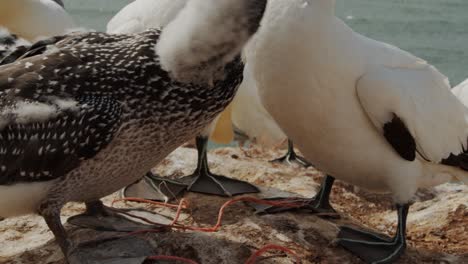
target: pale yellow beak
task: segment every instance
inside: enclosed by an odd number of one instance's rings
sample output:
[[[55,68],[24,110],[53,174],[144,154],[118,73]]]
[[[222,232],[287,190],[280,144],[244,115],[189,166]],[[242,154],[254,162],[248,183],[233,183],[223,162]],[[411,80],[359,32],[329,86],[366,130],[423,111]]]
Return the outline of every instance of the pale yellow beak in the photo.
[[[232,104],[230,104],[220,115],[217,122],[215,127],[210,137],[211,140],[216,143],[221,144],[227,144],[231,142],[234,138],[234,134],[231,115],[232,115]]]

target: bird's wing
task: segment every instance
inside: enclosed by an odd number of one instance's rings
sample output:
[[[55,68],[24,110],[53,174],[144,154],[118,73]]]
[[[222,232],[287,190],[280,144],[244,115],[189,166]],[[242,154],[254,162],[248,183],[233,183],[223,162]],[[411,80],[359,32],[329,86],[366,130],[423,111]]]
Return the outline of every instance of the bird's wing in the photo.
[[[389,67],[383,66],[375,67],[359,79],[356,85],[358,97],[363,108],[372,122],[396,151],[404,158],[408,160],[414,160],[417,152],[425,159],[434,162],[439,162],[453,154],[458,154],[466,150],[468,132],[466,108],[451,92],[447,79],[432,66],[420,63],[409,67]]]
[[[92,76],[94,68],[82,66],[88,63],[70,52],[72,46],[78,42],[82,43],[86,42],[86,34],[79,34],[62,38],[33,45],[24,58],[0,67],[0,184],[11,184],[17,182],[50,180],[63,176],[68,172],[79,165],[82,161],[93,157],[109,144],[114,137],[121,124],[122,107],[120,103],[110,96],[91,92],[99,88],[73,79],[79,76]],[[81,86],[89,92],[80,92],[77,88]],[[100,41],[90,37],[90,41]],[[43,48],[45,44],[49,48]],[[73,69],[73,74],[69,73]]]
[[[44,97],[39,100],[19,99],[13,99],[8,96],[2,96],[0,111],[0,184],[5,185],[19,182],[51,180],[62,176],[79,165],[82,161],[93,157],[109,144],[120,127],[121,113],[121,105],[110,97],[96,96],[89,95],[72,98],[56,97]]]

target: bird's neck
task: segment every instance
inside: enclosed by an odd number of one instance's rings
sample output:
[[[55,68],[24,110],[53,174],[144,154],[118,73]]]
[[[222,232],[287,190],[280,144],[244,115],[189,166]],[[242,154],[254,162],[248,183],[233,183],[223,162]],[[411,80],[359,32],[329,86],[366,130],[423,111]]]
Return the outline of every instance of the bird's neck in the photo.
[[[172,78],[180,82],[212,86],[214,82],[225,78],[224,66],[240,54],[243,47],[257,30],[262,19],[267,0],[193,0],[188,2],[179,15],[164,28],[156,47],[156,52],[160,59],[160,64],[163,69],[170,73]]]
[[[319,11],[323,14],[325,15],[334,16],[335,15],[336,1],[337,0],[306,0],[307,3],[311,5],[312,9],[316,10],[314,11]]]

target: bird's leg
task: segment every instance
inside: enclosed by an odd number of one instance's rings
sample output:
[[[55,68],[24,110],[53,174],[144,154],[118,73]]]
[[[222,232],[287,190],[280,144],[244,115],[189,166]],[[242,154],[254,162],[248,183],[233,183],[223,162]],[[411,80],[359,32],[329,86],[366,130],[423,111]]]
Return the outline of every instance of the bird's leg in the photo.
[[[90,202],[85,202],[86,209],[85,214],[92,215],[101,215],[108,216],[108,213],[106,212],[104,204],[99,200],[94,201]]]
[[[57,203],[50,202],[50,199],[42,203],[39,208],[38,212],[44,219],[49,228],[54,235],[57,242],[66,258],[70,256],[73,248],[71,240],[68,238],[67,233],[62,224],[60,217],[60,213],[62,206]]]
[[[318,193],[312,198],[300,198],[296,197],[278,198],[271,198],[265,200],[269,200],[281,202],[298,204],[298,207],[284,206],[270,206],[266,205],[250,204],[255,208],[257,213],[262,214],[270,214],[283,212],[290,211],[301,211],[303,210],[334,217],[338,217],[338,215],[332,206],[331,206],[329,198],[335,178],[327,174],[322,183],[321,187]]]
[[[210,172],[207,157],[207,153],[208,137],[204,136],[198,136],[196,139],[196,144],[198,155],[197,166],[193,174],[183,177],[176,181],[167,179],[162,177],[158,177],[150,173],[145,176],[145,180],[150,183],[149,185],[154,191],[151,199],[156,200],[169,200],[174,198],[184,190],[195,192],[229,197],[231,196],[249,193],[255,193],[260,192],[258,188],[250,183],[229,178],[221,175],[217,175]],[[127,195],[125,189],[123,194]]]
[[[198,158],[197,167],[192,175],[181,178],[180,180],[188,185],[187,190],[194,192],[224,196],[231,196],[249,193],[256,193],[260,190],[255,186],[249,183],[242,181],[229,178],[221,175],[217,175],[210,172],[207,160],[207,151],[208,137],[203,136],[199,136],[196,138],[196,142],[198,153]]]
[[[286,155],[280,158],[271,161],[271,162],[278,163],[282,163],[291,164],[294,162],[306,168],[311,166],[313,165],[304,158],[298,155],[297,154],[294,149],[294,145],[292,141],[293,140],[288,139],[288,149]]]
[[[368,263],[377,264],[388,263],[392,263],[400,257],[404,252],[406,248],[406,222],[409,209],[409,204],[405,204],[403,205],[397,205],[398,219],[398,224],[396,233],[393,238],[387,238],[377,234],[367,231],[359,230],[348,227],[342,227],[338,236],[338,243],[361,258]]]
[[[88,215],[101,216],[105,217],[112,216],[116,215],[116,212],[114,210],[107,207],[99,200],[94,200],[96,201],[87,202],[85,203],[86,207],[86,209],[85,214]]]

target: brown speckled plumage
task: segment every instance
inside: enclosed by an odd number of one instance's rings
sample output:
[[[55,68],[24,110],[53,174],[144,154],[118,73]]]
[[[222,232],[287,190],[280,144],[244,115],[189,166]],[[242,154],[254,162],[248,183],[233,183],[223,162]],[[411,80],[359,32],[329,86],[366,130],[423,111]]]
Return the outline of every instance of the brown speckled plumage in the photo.
[[[65,183],[54,186],[55,192],[66,192],[71,200],[82,201],[99,198],[135,181],[175,148],[195,135],[211,121],[230,102],[241,80],[243,66],[239,59],[227,65],[227,74],[225,80],[217,81],[212,88],[183,84],[171,80],[168,74],[160,68],[155,57],[154,46],[159,36],[159,30],[151,30],[135,35],[109,35],[102,33],[81,33],[61,40],[42,54],[21,60],[0,68],[0,87],[2,87],[0,104],[2,129],[0,133],[0,168],[4,168],[0,178],[0,184],[57,179]],[[53,107],[56,113],[48,119],[20,124],[18,115],[9,109],[20,108],[25,102],[32,104],[38,103]],[[74,109],[63,110],[55,103],[58,99],[78,102]],[[77,185],[87,189],[86,193],[81,192]]]
[[[111,35],[103,33],[76,33],[44,40],[33,45],[26,51],[13,54],[7,60],[16,62],[0,66],[0,197],[20,201],[14,204],[0,202],[0,216],[11,216],[35,211],[43,216],[69,261],[73,247],[60,221],[60,209],[69,201],[85,202],[88,209],[99,208],[98,199],[136,181],[177,147],[198,134],[231,102],[241,81],[244,66],[238,54],[259,25],[267,0],[257,0],[255,5],[250,4],[251,0],[192,0],[187,5],[187,12],[173,23],[188,23],[188,28],[175,26],[172,30],[149,30],[135,35]],[[187,18],[194,20],[211,21],[206,24],[191,23]],[[232,18],[225,21],[223,14],[228,14]],[[210,7],[200,13],[200,6]],[[193,36],[181,41],[179,36]],[[218,34],[211,35],[215,27]],[[191,76],[191,78],[180,78],[176,76]]]

